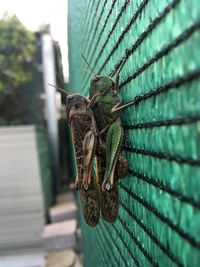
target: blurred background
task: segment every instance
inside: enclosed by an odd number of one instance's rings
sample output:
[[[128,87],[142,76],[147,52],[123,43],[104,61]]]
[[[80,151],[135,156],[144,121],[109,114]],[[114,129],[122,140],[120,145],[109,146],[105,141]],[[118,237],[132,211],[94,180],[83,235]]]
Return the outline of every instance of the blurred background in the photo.
[[[74,193],[70,188],[75,174],[73,154],[70,131],[65,116],[65,95],[56,92],[56,86],[65,89],[68,83],[68,77],[67,6],[67,0],[49,1],[1,0],[0,5],[0,263],[0,267],[57,266],[72,266],[72,263],[81,265],[77,256],[78,251],[77,232],[77,208]],[[53,251],[59,253],[59,260]]]

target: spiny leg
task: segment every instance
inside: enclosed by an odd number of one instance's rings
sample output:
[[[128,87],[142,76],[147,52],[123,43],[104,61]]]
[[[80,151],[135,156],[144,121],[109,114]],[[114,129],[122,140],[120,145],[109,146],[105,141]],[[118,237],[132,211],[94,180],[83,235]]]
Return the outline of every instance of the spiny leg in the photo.
[[[81,189],[80,192],[80,197],[82,208],[84,218],[87,224],[91,226],[91,227],[95,227],[98,224],[100,215],[100,199],[96,176],[94,170],[92,170],[91,175],[91,183],[88,189],[88,190]]]
[[[116,183],[112,189],[113,190],[108,191],[104,191],[100,189],[100,199],[101,211],[103,219],[110,223],[114,223],[118,217],[119,203],[118,187]],[[105,172],[106,164],[106,158],[104,157],[97,157],[97,162],[98,180],[99,186],[101,189]]]
[[[85,190],[88,190],[88,188],[91,182],[91,176],[93,167],[93,163],[95,151],[96,143],[96,138],[92,131],[88,131],[90,132],[87,132],[84,138],[83,145],[83,161],[84,165],[83,180],[82,185]]]
[[[83,175],[82,188],[80,191],[80,196],[83,213],[84,218],[87,224],[93,227],[95,227],[98,223],[100,215],[100,199],[98,187],[97,182],[97,178],[95,173],[93,169],[93,163],[96,147],[96,136],[92,131],[88,131],[85,135],[84,137],[83,144]]]
[[[121,144],[123,139],[123,129],[121,126],[120,122],[116,121],[116,122],[112,124],[108,131],[106,139],[106,167],[103,184],[102,185],[102,190],[111,190],[115,181],[114,182],[115,176],[115,168],[116,164],[120,151]]]

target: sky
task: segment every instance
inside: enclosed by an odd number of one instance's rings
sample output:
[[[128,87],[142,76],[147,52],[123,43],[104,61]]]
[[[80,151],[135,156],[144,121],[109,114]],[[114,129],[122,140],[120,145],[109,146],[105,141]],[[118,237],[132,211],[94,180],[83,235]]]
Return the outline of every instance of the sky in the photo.
[[[40,25],[49,23],[51,26],[51,33],[54,39],[59,42],[61,49],[63,64],[64,75],[67,82],[68,78],[68,58],[67,35],[67,0],[8,0],[0,0],[0,17],[6,12],[10,15],[15,14],[19,19],[29,30],[36,31]]]

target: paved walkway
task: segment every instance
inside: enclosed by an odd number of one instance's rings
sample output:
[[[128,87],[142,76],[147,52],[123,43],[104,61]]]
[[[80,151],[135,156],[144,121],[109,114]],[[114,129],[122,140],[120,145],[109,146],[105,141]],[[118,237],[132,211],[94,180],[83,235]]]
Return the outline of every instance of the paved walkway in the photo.
[[[57,203],[55,206],[50,209],[50,217],[52,224],[46,226],[43,237],[43,241],[44,249],[46,252],[46,262],[45,267],[82,267],[82,255],[80,251],[80,229],[78,229],[78,222],[77,217],[78,213],[74,191],[69,191],[69,192],[58,196]]]
[[[52,223],[45,226],[45,227],[42,239],[43,247],[35,249],[34,248],[25,250],[9,252],[9,254],[7,253],[0,252],[0,267],[83,267],[82,260],[83,257],[81,253],[80,237],[81,235],[78,226],[76,198],[73,190],[69,192],[58,196],[57,203],[54,207],[51,208],[49,212],[51,221]]]

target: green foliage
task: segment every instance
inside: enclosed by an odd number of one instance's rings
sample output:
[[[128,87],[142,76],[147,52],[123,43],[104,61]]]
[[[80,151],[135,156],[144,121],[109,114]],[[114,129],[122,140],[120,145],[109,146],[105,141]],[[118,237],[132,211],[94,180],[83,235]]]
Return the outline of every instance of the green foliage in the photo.
[[[34,57],[35,53],[35,35],[31,32],[26,29],[21,23],[16,16],[8,16],[6,13],[0,21],[0,83],[0,92],[1,118],[1,124],[5,124],[5,121],[12,120],[8,114],[10,106],[12,105],[16,106],[17,111],[16,111],[17,119],[18,121],[20,110],[19,104],[20,106],[20,101],[16,102],[16,98],[19,97],[19,92],[21,87],[32,79],[32,71],[30,67],[33,62]],[[16,118],[12,119],[16,120]]]

